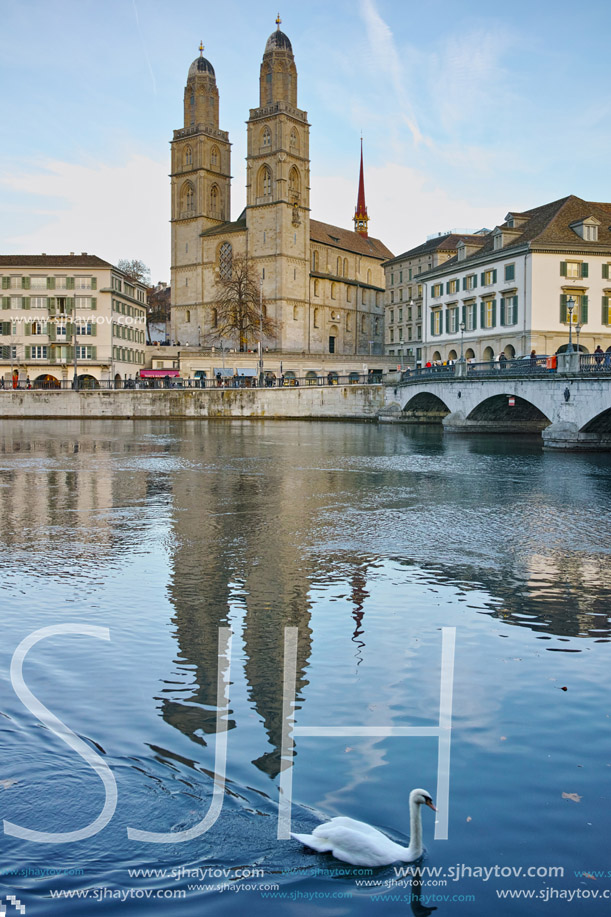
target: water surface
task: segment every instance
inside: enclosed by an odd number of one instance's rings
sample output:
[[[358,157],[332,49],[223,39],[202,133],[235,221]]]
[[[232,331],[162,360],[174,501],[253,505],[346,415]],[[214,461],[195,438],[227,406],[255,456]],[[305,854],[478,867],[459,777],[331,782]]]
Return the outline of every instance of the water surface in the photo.
[[[39,843],[3,835],[4,894],[16,894],[32,914],[136,913],[238,915],[248,907],[254,914],[425,914],[427,901],[442,915],[551,914],[568,905],[579,913],[606,914],[611,760],[609,664],[611,457],[544,454],[539,439],[444,438],[438,429],[331,423],[93,422],[3,423],[0,437],[1,547],[3,609],[0,801],[4,820],[41,831],[70,832],[95,820],[105,802],[102,782],[84,761],[20,703],[8,675],[19,642],[43,626],[72,623],[109,628],[110,641],[75,635],[53,635],[32,649],[23,668],[28,688],[105,762],[116,779],[119,801],[111,823],[93,837],[73,843]],[[433,815],[423,812],[427,866],[445,870],[446,885],[425,884],[420,902],[390,866],[365,877],[333,860],[276,837],[280,769],[293,768],[293,829],[308,832],[325,816],[343,814],[371,822],[408,843],[407,793],[415,785],[437,792],[436,738],[296,737],[294,755],[282,760],[284,631],[298,628],[296,722],[304,726],[437,726],[439,713],[442,628],[456,628],[448,840],[435,840]],[[227,735],[227,776],[221,813],[211,829],[193,841],[152,844],[128,839],[127,828],[174,833],[198,824],[212,804],[218,709]],[[231,674],[218,698],[218,628],[232,629]],[[457,865],[488,870],[488,879],[475,876],[447,877]],[[490,874],[495,867],[542,870],[534,877]],[[74,889],[91,897],[58,901],[53,895]],[[497,897],[521,890],[539,896],[530,901]],[[541,876],[548,866],[564,870],[564,876]],[[196,868],[227,874],[194,878]]]

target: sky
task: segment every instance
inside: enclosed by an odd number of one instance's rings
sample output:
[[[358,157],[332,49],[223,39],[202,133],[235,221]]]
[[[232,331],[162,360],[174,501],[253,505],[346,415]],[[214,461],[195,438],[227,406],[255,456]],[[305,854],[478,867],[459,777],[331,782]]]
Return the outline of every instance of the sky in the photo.
[[[366,196],[371,233],[399,255],[433,234],[455,228],[494,228],[509,211],[520,211],[572,194],[589,200],[610,201],[611,98],[608,63],[609,8],[605,0],[528,0],[508,4],[447,0],[272,0],[181,0],[180,4],[159,0],[0,0],[0,89],[3,99],[0,137],[0,253],[89,253],[111,261],[138,258],[150,266],[153,281],[169,281],[169,144],[174,130],[183,126],[183,93],[189,65],[197,57],[200,39],[215,70],[220,96],[220,128],[229,132],[232,145],[232,219],[238,218],[245,202],[246,119],[258,102],[259,67],[267,38],[274,29],[280,1],[281,28],[291,39],[298,72],[298,103],[311,122],[311,206],[313,218],[351,228],[356,203],[361,133],[364,142]]]

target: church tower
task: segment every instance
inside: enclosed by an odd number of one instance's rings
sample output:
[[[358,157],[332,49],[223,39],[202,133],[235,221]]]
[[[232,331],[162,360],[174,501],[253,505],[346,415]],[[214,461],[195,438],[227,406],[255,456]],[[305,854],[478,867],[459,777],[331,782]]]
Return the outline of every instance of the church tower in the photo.
[[[230,145],[227,132],[219,130],[219,97],[214,70],[211,63],[203,56],[204,45],[200,44],[200,55],[190,65],[184,95],[184,126],[174,132],[171,148],[171,264],[172,306],[176,311],[174,327],[181,326],[181,339],[184,343],[199,344],[201,333],[200,311],[203,298],[201,267],[201,233],[230,219]]]
[[[263,280],[263,289],[269,315],[280,323],[280,332],[273,346],[286,350],[302,350],[308,334],[308,300],[310,245],[309,193],[310,189],[309,132],[307,113],[297,107],[297,72],[290,40],[280,29],[281,20],[278,16],[276,29],[267,40],[260,71],[259,94],[259,108],[251,109],[247,129],[247,198],[246,219],[248,231],[248,255]]]

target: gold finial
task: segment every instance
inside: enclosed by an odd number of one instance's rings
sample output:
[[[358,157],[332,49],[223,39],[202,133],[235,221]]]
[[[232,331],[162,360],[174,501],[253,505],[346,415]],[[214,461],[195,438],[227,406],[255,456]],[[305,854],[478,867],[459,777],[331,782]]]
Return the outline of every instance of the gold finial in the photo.
[[[275,21],[277,26],[277,30],[279,31],[280,29],[280,25],[282,21],[280,17],[280,14],[279,11],[277,17]]]
[[[204,42],[200,41],[199,49],[200,53],[200,57],[201,55],[202,57],[204,48],[203,43]]]

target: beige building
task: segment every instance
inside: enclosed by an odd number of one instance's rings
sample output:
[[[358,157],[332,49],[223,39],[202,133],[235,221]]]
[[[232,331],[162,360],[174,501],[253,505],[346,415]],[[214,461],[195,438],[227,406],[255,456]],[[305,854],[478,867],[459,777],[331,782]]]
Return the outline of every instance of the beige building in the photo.
[[[306,112],[298,108],[296,68],[291,43],[278,24],[277,30],[268,38],[260,71],[258,107],[251,109],[247,127],[247,206],[237,220],[230,221],[230,146],[228,134],[219,128],[219,98],[213,66],[201,55],[190,65],[184,97],[184,127],[174,132],[171,169],[172,229],[172,338],[178,345],[198,348],[221,344],[225,350],[239,349],[238,339],[219,342],[216,335],[218,278],[230,276],[233,257],[247,256],[261,281],[267,314],[279,324],[278,337],[262,341],[264,348],[285,354],[337,355],[349,358],[361,369],[364,355],[383,354],[384,270],[382,264],[392,254],[379,240],[368,237],[366,213],[359,212],[354,231],[313,220],[310,215],[309,125]],[[247,348],[255,350],[258,341],[247,341]]]
[[[481,241],[481,236],[489,230],[481,230],[475,234],[461,233],[457,231],[441,233],[430,238],[424,243],[384,263],[386,279],[385,310],[385,353],[396,359],[398,365],[412,366],[422,361],[423,319],[423,285],[420,279],[421,274],[444,263],[457,254],[457,243],[463,240]]]
[[[6,387],[16,382],[23,388],[30,382],[33,387],[55,387],[73,384],[76,352],[76,366],[80,386],[90,386],[133,378],[145,361],[146,325],[146,287],[131,281],[122,272],[97,256],[84,253],[80,255],[0,255],[1,318],[0,333],[0,374]]]
[[[571,326],[573,346],[584,352],[593,352],[599,344],[604,351],[611,346],[611,203],[588,202],[574,196],[570,196],[522,213],[509,212],[502,223],[484,237],[458,242],[456,256],[422,275],[425,313],[424,348],[426,360],[455,360],[460,356],[461,340],[466,359],[481,361],[492,360],[502,352],[509,358],[528,355],[533,348],[540,355],[550,355],[566,350]]]

